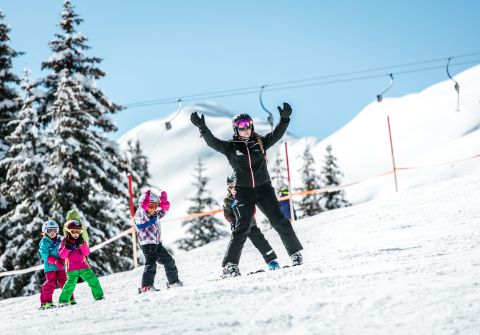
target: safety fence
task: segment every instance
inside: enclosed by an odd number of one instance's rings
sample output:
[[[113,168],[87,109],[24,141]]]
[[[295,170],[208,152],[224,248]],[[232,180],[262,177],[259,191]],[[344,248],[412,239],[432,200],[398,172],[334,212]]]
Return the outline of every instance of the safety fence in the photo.
[[[330,192],[334,192],[387,175],[393,174],[397,171],[403,171],[427,168],[438,167],[458,163],[480,158],[480,154],[478,154],[473,156],[441,163],[421,166],[397,167],[393,170],[378,174],[374,176],[349,183],[332,187],[328,187],[312,190],[293,192],[289,195],[278,198],[281,200],[290,199],[291,197],[300,196]],[[187,215],[169,219],[162,220],[163,223],[190,219],[191,218],[214,215],[223,211],[222,208],[210,211],[198,213],[194,213]],[[92,247],[91,252],[98,250],[115,241],[121,238],[132,234],[132,227],[111,238],[104,241]],[[13,275],[22,275],[31,272],[38,271],[43,269],[43,263],[26,269],[8,271],[0,273],[0,278],[3,277]]]

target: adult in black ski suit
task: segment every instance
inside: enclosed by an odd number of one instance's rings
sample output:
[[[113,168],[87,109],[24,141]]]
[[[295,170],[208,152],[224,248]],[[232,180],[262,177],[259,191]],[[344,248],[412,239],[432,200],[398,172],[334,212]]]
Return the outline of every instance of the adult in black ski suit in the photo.
[[[295,266],[302,263],[300,252],[303,248],[296,235],[289,220],[283,216],[274,190],[271,184],[266,161],[266,150],[275,144],[284,135],[289,123],[292,110],[289,104],[284,103],[282,108],[278,107],[281,118],[279,123],[272,132],[262,136],[254,132],[252,119],[246,114],[237,115],[233,120],[233,126],[235,133],[232,140],[224,141],[215,137],[206,125],[204,115],[200,116],[195,112],[191,114],[191,122],[198,127],[207,145],[226,156],[237,176],[236,193],[240,217],[237,227],[233,232],[225,256],[228,266],[233,264],[233,275],[239,275],[238,265],[244,243],[248,235],[255,205],[263,212],[279,235]],[[231,273],[230,269],[226,270]]]

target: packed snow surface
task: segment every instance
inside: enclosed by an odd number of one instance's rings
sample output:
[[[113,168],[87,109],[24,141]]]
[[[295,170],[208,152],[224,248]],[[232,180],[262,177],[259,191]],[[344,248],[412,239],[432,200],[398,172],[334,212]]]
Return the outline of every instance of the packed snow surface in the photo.
[[[38,310],[40,295],[0,300],[0,334],[217,334],[480,334],[480,229],[480,177],[470,176],[456,178],[400,192],[347,208],[328,212],[293,223],[304,248],[304,265],[247,276],[247,272],[266,267],[258,251],[247,241],[240,263],[241,277],[216,281],[221,272],[220,264],[229,239],[223,239],[190,252],[178,253],[174,256],[185,287],[166,290],[163,267],[157,267],[156,284],[162,291],[139,295],[137,291],[143,268],[100,278],[107,300],[94,302],[86,283],[79,284],[75,292],[78,305],[43,311]],[[264,232],[278,254],[281,265],[289,264],[289,259],[274,229]],[[58,289],[53,298],[58,299]]]

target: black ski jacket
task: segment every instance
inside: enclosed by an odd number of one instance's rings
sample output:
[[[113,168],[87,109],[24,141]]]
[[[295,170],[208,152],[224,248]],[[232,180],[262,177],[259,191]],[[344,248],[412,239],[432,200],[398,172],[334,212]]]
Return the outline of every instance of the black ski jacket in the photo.
[[[252,132],[252,136],[248,139],[244,140],[235,135],[232,140],[224,141],[219,139],[214,136],[207,126],[202,126],[200,131],[208,146],[225,155],[236,173],[237,179],[236,185],[242,187],[254,187],[262,185],[270,181],[270,177],[267,168],[267,164],[256,136]],[[260,136],[265,151],[282,138],[288,126],[290,119],[281,119],[273,131],[264,136]]]

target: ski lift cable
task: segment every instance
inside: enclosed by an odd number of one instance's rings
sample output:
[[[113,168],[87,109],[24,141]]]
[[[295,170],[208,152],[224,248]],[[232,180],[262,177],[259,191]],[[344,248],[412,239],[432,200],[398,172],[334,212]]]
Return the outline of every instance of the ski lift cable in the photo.
[[[271,112],[264,106],[262,98],[263,92],[265,88],[268,85],[262,85],[261,88],[259,96],[259,100],[262,108],[269,116],[268,116],[267,120],[270,125],[273,131],[273,125],[274,127],[273,120],[273,116]]]
[[[360,80],[384,77],[384,73],[380,75],[374,75],[343,79],[302,84],[271,88],[270,86],[263,91],[274,91],[313,86],[318,86],[331,84],[336,83],[340,83]],[[258,88],[254,88],[240,92],[235,92],[224,94],[200,95],[196,98],[189,98],[183,97],[183,101],[191,101],[200,100],[197,98],[208,99],[219,98],[233,96],[239,96],[244,95],[253,94],[258,92]],[[394,75],[398,75],[412,73],[427,71],[442,68],[445,66],[443,64],[438,66],[434,66],[409,70],[402,71],[393,73]],[[170,104],[173,102],[171,101],[158,102],[154,102],[146,104],[131,106],[126,106],[125,109],[130,108],[145,107],[159,105]],[[472,64],[476,63],[480,63],[480,60],[476,60],[472,61],[468,61],[451,65],[451,67]]]
[[[379,94],[376,97],[378,102],[381,102],[383,99],[383,95],[389,90],[390,90],[393,85],[394,81],[394,78],[392,73],[388,74],[388,75],[390,78],[390,82],[387,88]]]
[[[460,90],[458,82],[455,80],[454,80],[449,71],[449,67],[450,63],[453,58],[454,57],[449,57],[446,66],[446,71],[449,78],[455,83],[454,87],[457,93],[457,107],[456,111],[460,111],[459,106],[459,93],[460,95],[459,88]]]
[[[270,92],[275,91],[307,87],[327,85],[348,82],[370,79],[379,78],[386,76],[383,74],[381,75],[374,75],[352,78],[336,80],[326,81],[314,83],[302,84],[288,86],[284,87],[271,88],[267,88],[264,90]],[[443,68],[443,65],[439,66],[435,66],[424,68],[393,73],[391,74],[398,75],[407,74],[432,70],[436,69]],[[258,92],[258,89],[240,93],[236,93],[219,95],[206,97],[204,98],[220,98],[224,97],[246,95],[256,93]],[[463,65],[475,63],[480,63],[480,59],[474,61],[455,64],[454,66],[458,66]],[[190,102],[196,99],[188,99]],[[161,104],[166,104],[164,103],[158,103]]]
[[[421,61],[382,67],[372,68],[364,70],[353,71],[329,75],[319,76],[310,78],[288,81],[268,84],[269,87],[287,85],[301,82],[340,77],[364,73],[379,71],[387,69],[398,68],[443,61],[445,58],[434,59]],[[187,98],[201,97],[206,95],[230,93],[234,92],[249,91],[256,88],[256,86],[242,88],[225,90],[215,91],[198,94],[193,94],[181,96],[184,100]],[[170,98],[165,98],[142,101],[124,104],[125,108],[134,107],[140,105],[154,103],[170,103],[176,99],[172,97]],[[464,58],[480,54],[480,52],[476,52],[474,53],[466,54],[455,56],[455,58]]]
[[[308,81],[313,81],[321,79],[326,79],[330,78],[341,77],[350,75],[357,74],[372,72],[396,68],[407,67],[416,65],[432,63],[437,62],[444,61],[444,58],[438,58],[440,59],[435,59],[423,61],[400,64],[375,68],[368,69],[335,74],[315,77],[304,79],[295,80],[270,84],[269,85],[270,87],[275,86],[279,86]],[[478,54],[480,53],[472,53],[474,54],[462,55],[456,58],[460,58]]]
[[[318,86],[363,80],[385,77],[385,73],[380,75],[375,75],[365,76],[335,80],[325,81],[279,87],[273,87],[273,88],[265,86],[264,90],[269,92],[314,86]],[[246,95],[258,93],[258,86],[243,92],[224,94],[198,96],[204,99],[222,98],[225,97]],[[443,68],[445,66],[441,65],[442,66],[434,66],[396,72],[391,74],[396,76],[401,75],[427,71]],[[140,107],[145,107],[170,104],[176,101],[169,100],[164,102],[154,102],[147,104],[135,106],[123,106],[122,110]],[[472,64],[480,64],[480,59],[476,60],[463,62],[449,65],[450,68],[453,67]],[[17,119],[4,119],[0,119],[0,122],[9,122]],[[182,98],[182,102],[198,100],[193,98],[188,99]],[[79,112],[72,112],[68,114],[83,114],[85,111]],[[43,115],[51,115],[54,113],[50,112]]]

